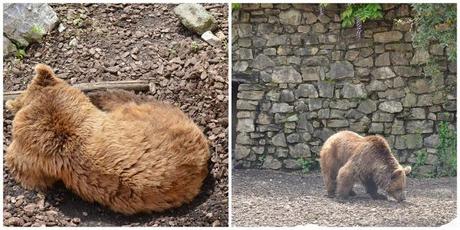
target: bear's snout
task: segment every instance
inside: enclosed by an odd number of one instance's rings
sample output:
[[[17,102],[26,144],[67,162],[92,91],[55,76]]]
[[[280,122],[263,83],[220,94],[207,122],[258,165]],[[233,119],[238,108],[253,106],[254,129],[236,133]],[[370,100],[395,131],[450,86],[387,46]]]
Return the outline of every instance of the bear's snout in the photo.
[[[397,201],[398,202],[402,202],[406,200],[406,193],[408,192],[404,191],[403,191],[396,193],[394,196],[394,197]]]
[[[401,196],[399,200],[397,201],[400,202],[407,200],[406,199],[406,193],[408,192],[404,191],[401,193]]]

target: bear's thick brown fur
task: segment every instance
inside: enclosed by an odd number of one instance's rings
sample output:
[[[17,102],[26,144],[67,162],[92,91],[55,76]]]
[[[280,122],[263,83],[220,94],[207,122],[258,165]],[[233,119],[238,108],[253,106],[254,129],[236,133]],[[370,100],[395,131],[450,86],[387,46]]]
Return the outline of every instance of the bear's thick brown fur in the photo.
[[[341,131],[329,137],[322,147],[320,154],[320,163],[321,169],[328,196],[333,197],[337,194],[339,198],[345,199],[356,194],[352,189],[356,182],[361,182],[365,187],[370,196],[375,199],[387,199],[384,195],[377,193],[378,187],[383,189],[396,200],[401,201],[405,199],[406,176],[411,170],[411,166],[402,167],[392,153],[387,141],[382,137],[377,135],[363,137],[351,131]]]
[[[12,174],[23,186],[30,189],[43,190],[60,180],[70,189],[87,201],[100,203],[117,212],[128,214],[143,212],[161,211],[178,206],[191,201],[199,192],[203,182],[208,173],[208,161],[210,157],[207,140],[197,125],[176,107],[158,102],[145,102],[137,98],[131,93],[120,91],[93,94],[92,99],[94,103],[78,89],[74,88],[55,76],[51,68],[45,65],[40,64],[35,67],[37,74],[25,92],[15,99],[7,102],[7,108],[16,113],[13,122],[13,140],[7,151],[6,164]]]

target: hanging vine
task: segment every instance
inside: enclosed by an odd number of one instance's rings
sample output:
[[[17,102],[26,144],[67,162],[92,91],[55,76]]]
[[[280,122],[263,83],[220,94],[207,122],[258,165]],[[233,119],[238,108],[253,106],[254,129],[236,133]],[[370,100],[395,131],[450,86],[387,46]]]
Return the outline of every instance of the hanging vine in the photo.
[[[383,17],[382,9],[380,5],[371,3],[373,4],[347,4],[347,8],[341,13],[342,27],[346,28],[347,27],[352,27],[356,24],[356,37],[361,40],[364,29],[363,28],[363,23],[368,20],[379,19]],[[324,9],[327,7],[328,3],[319,3],[319,16],[324,15]]]
[[[379,19],[383,17],[382,9],[380,4],[376,4],[372,3],[373,4],[348,4],[346,9],[341,13],[342,27],[352,27],[356,24],[356,36],[358,39],[362,38],[363,30],[363,23],[368,20],[372,20]]]

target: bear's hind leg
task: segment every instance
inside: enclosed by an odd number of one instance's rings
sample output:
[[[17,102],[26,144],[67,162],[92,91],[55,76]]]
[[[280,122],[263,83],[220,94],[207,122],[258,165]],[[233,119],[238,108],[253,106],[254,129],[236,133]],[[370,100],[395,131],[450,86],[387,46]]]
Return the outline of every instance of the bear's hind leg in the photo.
[[[366,188],[366,192],[375,200],[381,199],[386,200],[387,198],[385,195],[381,194],[378,193],[378,187],[374,180],[372,178],[365,180],[364,184]]]
[[[349,163],[347,163],[339,170],[337,178],[337,190],[338,198],[341,199],[347,199],[350,195],[352,193],[352,189],[355,181],[354,178],[352,165]]]

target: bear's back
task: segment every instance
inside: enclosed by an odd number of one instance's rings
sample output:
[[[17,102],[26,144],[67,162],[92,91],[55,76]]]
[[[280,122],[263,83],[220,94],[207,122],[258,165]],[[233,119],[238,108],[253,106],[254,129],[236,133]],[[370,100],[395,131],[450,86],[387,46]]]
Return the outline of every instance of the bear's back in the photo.
[[[319,157],[329,157],[331,154],[334,159],[346,157],[348,159],[355,152],[351,150],[356,149],[358,145],[362,145],[364,138],[358,134],[350,131],[341,131],[329,137],[322,146],[322,150]]]
[[[199,128],[184,114],[177,108],[159,103],[151,103],[138,105],[134,103],[130,103],[108,114],[102,124],[102,128],[95,131],[92,140],[92,148],[90,153],[97,161],[97,165],[103,169],[109,170],[111,174],[121,175],[132,180],[153,183],[152,186],[160,186],[159,182],[169,184],[168,180],[152,180],[152,178],[166,178],[179,171],[178,168],[184,165],[203,167],[209,158],[209,153],[207,141]],[[188,168],[189,173],[193,174],[193,168]]]
[[[360,164],[374,164],[378,162],[383,162],[386,164],[393,164],[394,159],[387,141],[382,136],[375,135],[363,137],[356,133],[349,131],[340,131],[327,139],[322,148],[320,153],[320,157],[324,161],[334,161],[338,168],[342,166],[352,158],[357,162],[363,162]]]

